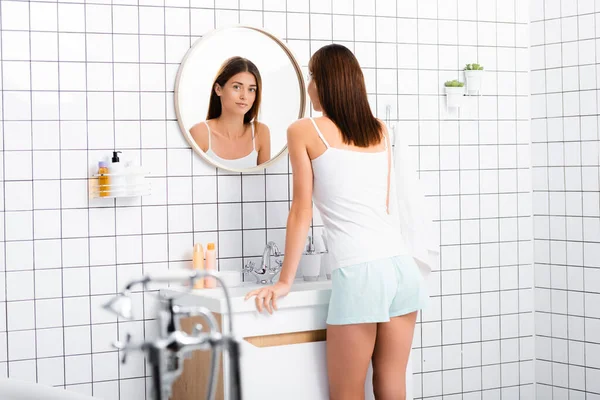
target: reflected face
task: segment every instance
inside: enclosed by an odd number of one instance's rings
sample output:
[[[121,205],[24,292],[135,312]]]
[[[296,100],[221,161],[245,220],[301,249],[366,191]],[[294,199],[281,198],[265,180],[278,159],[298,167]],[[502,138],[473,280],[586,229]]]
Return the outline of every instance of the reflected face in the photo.
[[[312,73],[309,72],[308,79],[309,80],[307,90],[310,99],[313,106],[313,109],[318,112],[321,112],[322,110],[319,100],[316,85],[313,78],[312,77]]]
[[[257,86],[256,80],[253,74],[249,72],[242,72],[235,75],[228,80],[222,88],[218,83],[215,86],[215,92],[220,98],[223,111],[243,115],[247,113],[252,107],[256,98]]]

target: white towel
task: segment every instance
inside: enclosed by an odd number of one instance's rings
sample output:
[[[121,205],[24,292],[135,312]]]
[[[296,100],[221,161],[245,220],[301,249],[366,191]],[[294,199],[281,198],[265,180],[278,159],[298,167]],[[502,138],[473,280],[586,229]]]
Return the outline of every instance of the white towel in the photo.
[[[409,252],[417,262],[423,276],[427,277],[439,264],[440,247],[438,237],[428,210],[422,187],[417,175],[408,146],[405,141],[396,140],[393,153],[392,179],[396,184],[390,193],[390,213],[399,213],[399,219],[402,235]]]

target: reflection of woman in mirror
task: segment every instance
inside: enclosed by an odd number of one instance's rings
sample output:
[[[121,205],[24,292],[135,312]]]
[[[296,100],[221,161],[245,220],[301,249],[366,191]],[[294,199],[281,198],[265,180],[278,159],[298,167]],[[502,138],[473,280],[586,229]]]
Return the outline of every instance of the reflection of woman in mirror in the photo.
[[[260,74],[256,66],[250,61],[241,57],[232,57],[223,63],[213,84],[206,121],[194,125],[190,130],[191,135],[202,150],[212,159],[231,168],[244,169],[254,167],[265,162],[270,159],[270,133],[267,126],[257,121],[261,100],[261,90],[262,82]]]

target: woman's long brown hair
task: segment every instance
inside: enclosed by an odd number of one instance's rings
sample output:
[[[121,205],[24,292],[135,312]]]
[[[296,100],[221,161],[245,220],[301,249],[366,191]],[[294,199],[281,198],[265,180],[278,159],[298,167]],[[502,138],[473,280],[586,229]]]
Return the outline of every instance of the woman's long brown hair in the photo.
[[[354,145],[358,147],[366,147],[379,144],[383,138],[382,127],[380,123],[373,114],[369,105],[363,73],[357,59],[349,49],[339,44],[331,44],[320,49],[310,58],[309,69],[317,89],[318,97],[324,114],[333,121],[340,130],[345,144]]]
[[[252,121],[256,121],[259,111],[261,100],[262,79],[259,71],[255,64],[245,58],[235,56],[226,60],[222,65],[215,79],[211,88],[211,93],[206,120],[217,118],[222,114],[222,106],[221,101],[215,90],[216,83],[222,87],[235,75],[242,72],[248,72],[254,75],[257,84],[255,100],[250,110],[244,116],[244,124],[248,124]]]

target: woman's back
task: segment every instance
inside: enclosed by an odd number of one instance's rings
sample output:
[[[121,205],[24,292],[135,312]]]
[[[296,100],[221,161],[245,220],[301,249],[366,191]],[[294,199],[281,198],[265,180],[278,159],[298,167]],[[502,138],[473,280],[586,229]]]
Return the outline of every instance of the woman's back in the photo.
[[[387,143],[387,136],[377,145],[364,148],[343,144],[340,132],[332,121],[323,117],[316,120],[311,119],[317,140],[310,140],[309,151],[312,160],[313,176],[313,200],[321,215],[328,237],[329,250],[335,259],[334,268],[400,255],[406,253],[399,229],[399,225],[396,216],[388,214],[388,190],[390,159]]]

